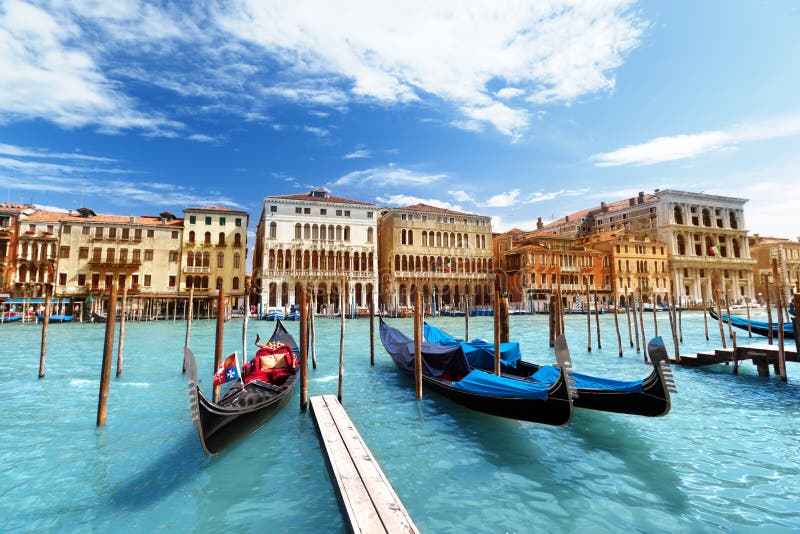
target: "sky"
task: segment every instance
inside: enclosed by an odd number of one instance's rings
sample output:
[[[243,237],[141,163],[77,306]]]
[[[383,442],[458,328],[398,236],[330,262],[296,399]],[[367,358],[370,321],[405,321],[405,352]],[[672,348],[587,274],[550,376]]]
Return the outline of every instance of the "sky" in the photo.
[[[285,1],[247,0],[160,2],[86,0],[33,2],[0,0],[0,190],[1,200],[32,203],[47,209],[91,208],[99,213],[144,215],[205,205],[223,205],[249,211],[253,231],[265,196],[300,193],[324,186],[334,195],[391,206],[423,203],[492,216],[494,230],[533,229],[539,216],[545,223],[577,210],[659,189],[675,189],[746,198],[745,223],[750,232],[796,239],[800,231],[800,79],[800,5],[794,1],[517,1]]]

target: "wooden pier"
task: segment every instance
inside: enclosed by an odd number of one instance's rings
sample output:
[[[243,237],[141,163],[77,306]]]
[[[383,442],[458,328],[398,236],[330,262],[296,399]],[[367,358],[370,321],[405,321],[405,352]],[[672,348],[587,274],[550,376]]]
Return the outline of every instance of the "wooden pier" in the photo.
[[[759,376],[769,376],[769,364],[773,365],[776,374],[778,374],[778,349],[777,345],[761,344],[739,346],[735,348],[728,348],[716,349],[712,352],[703,352],[695,354],[681,355],[680,360],[670,360],[673,364],[688,367],[700,367],[717,364],[736,363],[750,359],[757,368]],[[785,352],[785,361],[800,362],[797,351],[786,347]]]
[[[310,400],[312,413],[333,482],[350,531],[361,533],[418,533],[417,529],[395,492],[335,395],[313,396]]]

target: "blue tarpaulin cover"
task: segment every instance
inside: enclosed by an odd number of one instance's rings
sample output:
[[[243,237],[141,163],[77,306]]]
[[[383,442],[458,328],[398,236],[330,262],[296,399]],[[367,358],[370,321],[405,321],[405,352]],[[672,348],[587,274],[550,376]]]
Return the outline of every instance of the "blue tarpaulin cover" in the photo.
[[[633,392],[637,393],[642,391],[643,380],[633,381],[621,381],[596,377],[577,373],[573,373],[577,388],[582,389],[599,389],[612,391],[629,392]],[[548,365],[544,365],[530,378],[544,384],[552,384],[558,379],[560,371],[555,367]]]
[[[442,330],[426,323],[424,327],[424,338],[431,343],[448,346],[459,344],[472,367],[484,369],[494,369],[494,344],[480,339],[475,339],[470,342],[460,342]],[[517,342],[501,343],[501,366],[515,368],[521,357],[521,353],[518,341]]]
[[[496,397],[509,398],[519,398],[547,400],[549,385],[524,380],[520,380],[503,377],[479,370],[473,370],[460,381],[451,383],[453,387],[467,392]]]

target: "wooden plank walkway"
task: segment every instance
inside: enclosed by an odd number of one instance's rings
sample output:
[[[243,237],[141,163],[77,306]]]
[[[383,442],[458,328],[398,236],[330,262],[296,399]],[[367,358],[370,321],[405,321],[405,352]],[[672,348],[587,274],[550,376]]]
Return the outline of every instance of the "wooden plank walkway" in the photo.
[[[758,367],[761,374],[766,370],[769,364],[778,365],[778,345],[758,344],[751,345],[741,345],[736,348],[716,349],[712,352],[703,352],[695,354],[681,355],[680,361],[671,360],[671,363],[687,367],[698,367],[733,362],[735,358],[738,362],[750,360]],[[796,350],[785,345],[784,353],[787,362],[796,362],[800,361]]]
[[[351,532],[378,533],[418,533],[417,529],[380,467],[336,397],[332,395],[310,397],[310,401],[315,423],[338,498]]]

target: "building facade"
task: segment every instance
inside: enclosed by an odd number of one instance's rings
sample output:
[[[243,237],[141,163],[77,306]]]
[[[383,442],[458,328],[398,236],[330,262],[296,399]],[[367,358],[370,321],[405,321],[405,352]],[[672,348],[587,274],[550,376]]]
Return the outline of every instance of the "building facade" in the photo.
[[[182,223],[182,248],[181,269],[183,276],[181,291],[188,294],[193,287],[195,295],[204,296],[212,295],[221,290],[229,297],[231,306],[238,309],[243,303],[243,298],[247,290],[245,285],[246,277],[247,231],[249,216],[247,212],[218,206],[185,208]]]
[[[429,313],[450,308],[462,309],[466,298],[475,306],[490,306],[494,282],[494,261],[492,251],[491,221],[489,217],[465,213],[422,204],[382,210],[379,226],[379,263],[381,275],[381,306],[386,310],[410,310],[417,290],[421,290],[425,311]]]
[[[65,214],[39,211],[27,214],[21,214],[18,222],[14,256],[12,265],[8,270],[11,275],[11,295],[22,297],[44,297],[47,286],[54,284],[58,256],[60,225],[60,217]]]
[[[629,230],[638,236],[648,235],[650,239],[663,242],[667,247],[671,280],[688,304],[706,302],[712,299],[714,288],[735,302],[754,297],[752,269],[754,262],[750,257],[744,218],[745,199],[672,190],[656,190],[652,196],[641,193],[636,197],[580,211],[546,225],[542,225],[542,229],[560,235],[584,236],[622,229]]]
[[[6,203],[0,203],[0,291],[7,292],[11,290],[16,266],[16,258],[20,228],[20,221],[27,213],[31,213],[35,211],[34,207],[26,204]]]
[[[777,260],[778,276],[777,282],[784,298],[783,303],[787,304],[792,298],[793,291],[800,293],[800,237],[797,241],[781,238],[761,236],[755,234],[749,238],[750,252],[756,263],[753,267],[753,273],[757,294],[762,300],[766,300],[767,282],[769,282],[774,297],[776,280],[773,273],[772,260]]]
[[[325,189],[316,189],[304,194],[264,197],[262,213],[257,226],[253,265],[253,280],[263,314],[270,307],[286,308],[298,303],[300,287],[305,283],[315,304],[315,312],[330,315],[340,313],[340,299],[344,294],[346,303],[345,313],[352,314],[367,307],[370,297],[377,305],[378,270],[377,247],[377,226],[378,210],[375,204],[333,196]]]

